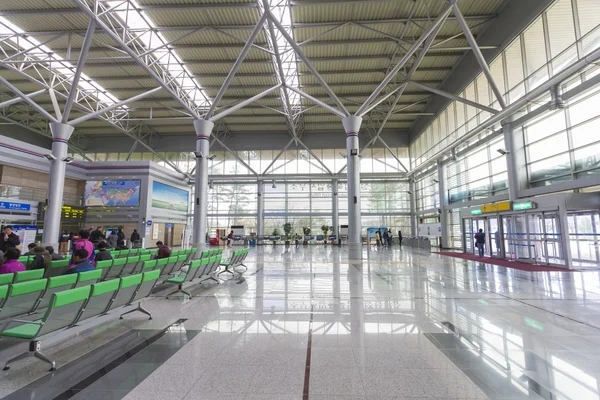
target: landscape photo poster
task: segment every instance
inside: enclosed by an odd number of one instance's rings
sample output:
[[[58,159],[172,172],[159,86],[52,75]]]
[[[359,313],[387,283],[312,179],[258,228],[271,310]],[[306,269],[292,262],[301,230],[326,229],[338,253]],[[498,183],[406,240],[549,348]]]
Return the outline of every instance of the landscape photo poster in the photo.
[[[162,209],[184,212],[188,212],[189,192],[185,190],[176,188],[156,181],[154,181],[152,185],[152,207]]]

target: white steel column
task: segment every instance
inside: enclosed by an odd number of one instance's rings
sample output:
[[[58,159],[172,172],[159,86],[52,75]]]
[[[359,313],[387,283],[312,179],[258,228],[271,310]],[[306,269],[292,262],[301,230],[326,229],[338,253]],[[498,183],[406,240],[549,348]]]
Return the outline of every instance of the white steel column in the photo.
[[[196,161],[195,184],[194,220],[193,227],[193,246],[198,248],[198,253],[206,247],[207,219],[208,189],[208,168],[209,146],[209,140],[214,126],[214,122],[199,119],[194,121],[194,126],[196,134]]]
[[[360,173],[359,146],[359,139],[358,135],[362,121],[362,117],[352,116],[348,116],[341,119],[346,133],[347,171],[348,205],[348,235],[349,257],[353,259],[361,259],[361,250],[362,242],[360,188]]]
[[[437,165],[438,179],[438,186],[440,202],[439,208],[440,210],[441,238],[441,249],[449,249],[448,230],[448,212],[447,207],[448,203],[446,186],[445,179],[446,179],[445,174],[444,168],[440,161]]]
[[[513,128],[509,121],[505,120],[502,124],[503,133],[505,149],[508,152],[505,154],[507,167],[507,177],[509,200],[514,201],[518,200],[519,182],[518,173],[519,175],[517,160],[516,147],[514,144]]]
[[[338,180],[333,178],[332,183],[332,223],[333,233],[336,237],[335,243],[340,243],[339,238],[340,240],[339,233],[339,216],[338,193]]]
[[[68,142],[75,127],[62,123],[50,122],[50,129],[53,137],[52,154],[55,159],[50,161],[49,180],[46,203],[46,210],[44,220],[44,229],[42,241],[43,245],[51,245],[57,249],[59,236],[61,219],[61,213],[63,202],[63,195],[65,179],[66,165],[65,158],[68,154]]]
[[[257,183],[257,235],[264,235],[264,180],[258,180]]]
[[[411,223],[411,229],[410,234],[414,237],[417,233],[417,229],[416,206],[416,194],[414,181],[414,177],[411,177],[409,184],[410,207],[411,217],[410,219]]]
[[[567,206],[566,201],[566,197],[564,197],[559,200],[559,211],[560,229],[563,254],[565,262],[565,266],[569,269],[573,268],[572,253],[571,248],[568,219]]]

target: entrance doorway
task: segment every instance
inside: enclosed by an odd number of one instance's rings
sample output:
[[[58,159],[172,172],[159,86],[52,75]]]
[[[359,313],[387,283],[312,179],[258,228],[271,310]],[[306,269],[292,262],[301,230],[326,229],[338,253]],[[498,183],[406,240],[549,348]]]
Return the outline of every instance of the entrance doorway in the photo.
[[[464,252],[477,255],[477,249],[474,244],[474,235],[482,228],[486,236],[485,256],[546,265],[552,264],[565,265],[565,260],[561,232],[560,222],[556,211],[495,215],[464,218],[463,222],[464,232]]]

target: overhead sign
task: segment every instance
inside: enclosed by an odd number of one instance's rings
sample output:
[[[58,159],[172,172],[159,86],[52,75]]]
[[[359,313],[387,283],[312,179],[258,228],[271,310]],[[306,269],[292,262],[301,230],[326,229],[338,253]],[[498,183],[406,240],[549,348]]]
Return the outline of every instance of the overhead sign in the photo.
[[[482,213],[482,209],[475,209],[470,211],[471,215],[481,215]]]
[[[2,201],[1,203],[0,201],[0,210],[19,211],[30,211],[31,209],[31,205],[26,203],[6,202]]]
[[[482,206],[481,210],[483,213],[487,213],[503,211],[510,211],[511,207],[511,203],[512,202],[509,201],[505,202],[490,204]]]
[[[536,203],[529,201],[527,202],[517,203],[513,204],[513,210],[516,211],[520,211],[525,210],[532,209],[536,208]]]
[[[169,228],[173,228],[174,227],[174,223],[165,223],[165,227]]]

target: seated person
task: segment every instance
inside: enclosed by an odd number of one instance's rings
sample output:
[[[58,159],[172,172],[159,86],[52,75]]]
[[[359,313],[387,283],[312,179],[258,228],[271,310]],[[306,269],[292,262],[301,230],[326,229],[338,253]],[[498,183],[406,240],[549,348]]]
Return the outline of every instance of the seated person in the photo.
[[[5,274],[17,272],[26,271],[26,266],[17,260],[20,256],[20,250],[14,247],[6,248],[3,258],[4,262],[0,268],[0,274]]]
[[[170,257],[171,253],[171,249],[168,246],[164,245],[162,241],[157,241],[156,244],[158,248],[158,252],[155,258],[158,259],[166,258]]]
[[[53,247],[51,246],[46,246],[45,249],[49,252],[52,261],[64,260],[64,257],[56,253],[55,252]]]
[[[50,253],[43,246],[37,246],[32,249],[30,253],[35,257],[31,262],[30,269],[46,269],[49,265],[49,264],[52,259]]]
[[[97,252],[95,257],[95,261],[99,261],[112,260],[113,258],[111,254],[107,250],[107,244],[105,241],[101,241],[97,246],[98,252]]]
[[[74,264],[72,267],[68,268],[65,274],[70,274],[83,272],[95,270],[95,266],[88,258],[88,251],[82,248],[76,250],[73,254],[73,258]]]
[[[125,241],[122,239],[118,239],[117,241],[117,245],[116,249],[119,250],[124,250],[128,249],[126,245],[125,246]]]
[[[26,247],[28,247],[28,251],[25,253],[21,255],[23,256],[27,256],[34,255],[30,252],[38,245],[35,243],[31,243]]]

